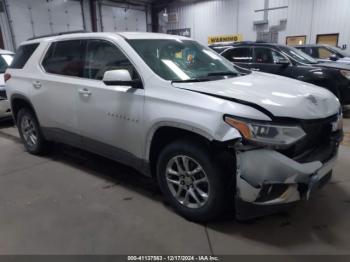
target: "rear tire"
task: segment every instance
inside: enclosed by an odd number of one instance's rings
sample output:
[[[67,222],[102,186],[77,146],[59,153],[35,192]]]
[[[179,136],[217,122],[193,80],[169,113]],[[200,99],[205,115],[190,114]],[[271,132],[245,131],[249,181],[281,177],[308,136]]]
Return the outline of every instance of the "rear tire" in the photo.
[[[29,108],[23,108],[18,111],[17,117],[17,125],[21,139],[27,151],[31,154],[38,155],[42,155],[47,153],[49,148],[49,142],[45,140],[44,136],[43,136],[38,122],[34,114]]]
[[[198,143],[191,142],[186,140],[181,140],[172,143],[165,147],[160,154],[157,165],[157,179],[162,192],[175,211],[187,219],[198,222],[206,222],[218,218],[223,212],[227,204],[231,202],[227,198],[227,185],[225,175],[220,169],[207,148]]]

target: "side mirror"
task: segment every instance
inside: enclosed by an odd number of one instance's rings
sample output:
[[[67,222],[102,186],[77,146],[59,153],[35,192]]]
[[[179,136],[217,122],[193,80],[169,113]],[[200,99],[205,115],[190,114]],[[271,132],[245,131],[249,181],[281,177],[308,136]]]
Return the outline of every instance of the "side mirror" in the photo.
[[[124,69],[119,69],[115,70],[105,71],[102,81],[107,85],[111,85],[128,86],[132,86],[130,87],[141,89],[142,87],[142,81],[139,79],[133,80],[128,70]]]
[[[336,54],[332,54],[330,57],[331,62],[332,61],[336,61],[340,59],[339,58]]]
[[[290,65],[290,61],[288,59],[284,58],[276,58],[275,60],[275,64],[286,66]]]

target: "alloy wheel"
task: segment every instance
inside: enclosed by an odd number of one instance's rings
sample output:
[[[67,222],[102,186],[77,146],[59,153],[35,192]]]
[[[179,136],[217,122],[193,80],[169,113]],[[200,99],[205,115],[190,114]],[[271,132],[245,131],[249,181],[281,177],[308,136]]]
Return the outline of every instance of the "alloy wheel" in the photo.
[[[210,191],[210,187],[208,178],[204,170],[200,164],[192,158],[184,155],[179,155],[170,159],[167,165],[166,170],[166,178],[167,184],[174,198],[181,204],[186,207],[195,209],[199,208],[203,206],[207,203],[209,197]]]
[[[28,146],[32,147],[36,146],[38,138],[37,135],[37,131],[35,127],[34,123],[32,119],[26,115],[25,114],[21,120],[21,128],[23,137]]]

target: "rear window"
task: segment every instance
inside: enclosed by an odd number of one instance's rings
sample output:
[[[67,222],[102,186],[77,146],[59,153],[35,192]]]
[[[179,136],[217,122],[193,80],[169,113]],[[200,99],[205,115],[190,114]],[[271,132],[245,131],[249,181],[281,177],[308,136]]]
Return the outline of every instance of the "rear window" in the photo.
[[[26,63],[39,45],[39,43],[34,43],[36,44],[32,44],[24,45],[20,46],[17,50],[11,65],[10,68],[16,69],[20,69],[24,67]]]
[[[69,76],[82,77],[83,75],[84,62],[83,55],[84,45],[83,41],[79,40],[70,40],[66,41],[58,42],[52,44],[49,49],[42,63],[43,66],[46,72],[56,74]]]

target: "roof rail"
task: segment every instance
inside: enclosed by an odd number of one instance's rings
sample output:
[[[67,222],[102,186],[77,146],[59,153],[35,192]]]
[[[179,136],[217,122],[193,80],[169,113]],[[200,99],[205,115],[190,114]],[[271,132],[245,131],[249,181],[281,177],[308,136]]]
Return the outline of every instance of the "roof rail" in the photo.
[[[48,34],[39,36],[32,37],[27,39],[27,41],[31,40],[38,39],[46,37],[56,36],[68,34],[83,33],[87,33],[90,31],[82,30],[77,30],[73,31],[69,31],[56,33],[52,34]]]

